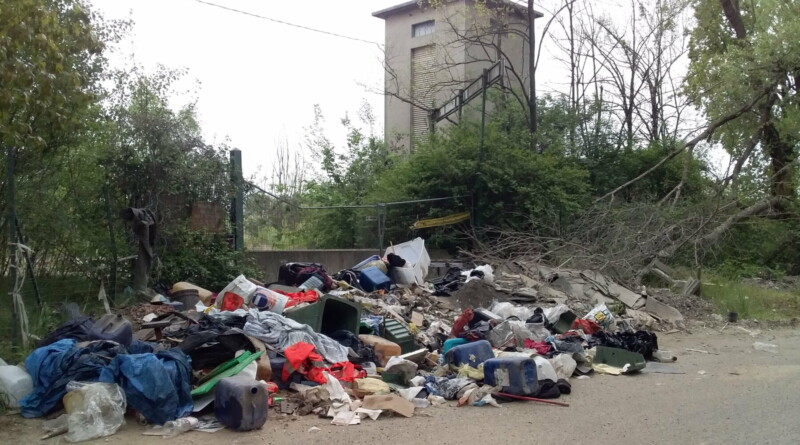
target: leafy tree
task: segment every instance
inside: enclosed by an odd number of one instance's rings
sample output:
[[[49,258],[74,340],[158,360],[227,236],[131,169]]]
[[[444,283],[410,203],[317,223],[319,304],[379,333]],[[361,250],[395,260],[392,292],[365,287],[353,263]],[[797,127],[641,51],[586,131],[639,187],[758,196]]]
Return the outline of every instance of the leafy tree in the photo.
[[[127,23],[107,21],[90,10],[84,2],[76,0],[21,0],[3,3],[0,10],[0,148],[4,148],[1,163],[5,167],[5,148],[10,147],[15,159],[15,176],[18,218],[29,247],[33,248],[40,265],[52,269],[67,263],[81,270],[92,269],[88,258],[95,255],[99,231],[88,229],[87,219],[102,218],[102,174],[98,175],[98,136],[102,131],[99,101],[102,95],[101,81],[105,78],[105,50],[107,45],[115,43],[126,30]],[[5,215],[6,199],[1,199],[0,208]],[[1,181],[0,189],[5,196],[6,181]],[[7,244],[4,240],[0,250],[5,251]],[[5,229],[0,239],[5,240]]]
[[[800,110],[798,100],[798,88],[800,84],[800,43],[796,37],[800,29],[800,2],[780,0],[755,0],[741,3],[737,0],[698,0],[694,3],[697,26],[692,30],[689,56],[691,61],[687,85],[687,93],[714,120],[754,100],[754,106],[733,125],[727,125],[715,132],[715,137],[735,158],[745,162],[758,147],[768,156],[769,168],[764,174],[769,180],[769,194],[793,199],[796,195],[793,162],[797,154],[800,126]]]
[[[376,214],[368,205],[376,202],[369,199],[382,176],[391,172],[395,162],[395,156],[390,151],[386,143],[374,133],[375,118],[370,107],[365,103],[359,111],[357,123],[346,116],[341,122],[347,132],[346,146],[341,149],[337,147],[327,138],[322,130],[324,119],[319,106],[315,107],[315,119],[309,134],[308,145],[321,167],[321,173],[307,184],[304,202],[316,206],[367,206],[367,209],[343,208],[319,211],[310,210],[308,231],[311,245],[318,248],[369,247],[376,245],[373,228],[367,228],[366,216]]]
[[[480,147],[480,124],[470,121],[448,128],[433,135],[430,140],[410,155],[389,174],[382,176],[376,195],[385,201],[439,197],[474,196],[474,218],[482,226],[522,229],[533,225],[547,229],[555,229],[563,218],[567,218],[582,208],[589,197],[586,171],[575,158],[567,155],[568,128],[552,126],[548,129],[541,128],[536,145],[546,148],[542,154],[532,154],[529,148],[532,135],[528,131],[526,117],[513,102],[500,107],[487,125],[483,152]],[[453,203],[429,206],[428,216],[441,216],[454,212]],[[400,221],[389,219],[394,225],[390,236],[400,238],[414,220]],[[541,107],[542,122],[552,122],[547,107]]]
[[[135,71],[118,74],[118,85],[109,111],[110,129],[103,162],[108,183],[113,190],[112,197],[116,210],[127,207],[145,207],[155,212],[160,235],[156,241],[161,268],[157,271],[159,280],[168,283],[188,279],[193,279],[213,285],[228,281],[244,271],[244,258],[234,253],[226,236],[216,236],[193,232],[187,227],[192,205],[198,202],[209,202],[227,208],[231,190],[227,149],[212,146],[204,142],[193,104],[187,105],[176,111],[168,105],[173,83],[184,74],[179,71],[162,70],[152,75],[143,75]]]

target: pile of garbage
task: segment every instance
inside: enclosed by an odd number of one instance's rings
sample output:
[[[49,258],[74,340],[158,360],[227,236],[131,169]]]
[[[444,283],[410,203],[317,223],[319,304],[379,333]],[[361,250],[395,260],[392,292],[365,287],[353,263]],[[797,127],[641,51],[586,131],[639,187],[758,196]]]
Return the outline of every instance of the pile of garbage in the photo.
[[[152,302],[97,319],[77,315],[49,334],[20,366],[0,365],[0,390],[8,406],[18,408],[23,418],[49,417],[44,426],[50,438],[63,433],[71,442],[113,435],[130,415],[151,425],[144,434],[170,437],[190,430],[215,431],[225,427],[243,431],[262,428],[269,414],[283,416],[319,415],[338,425],[351,425],[390,414],[411,417],[416,410],[455,401],[456,405],[495,406],[517,399],[569,406],[552,400],[572,391],[570,379],[596,372],[617,375],[641,371],[649,360],[674,360],[670,352],[658,350],[658,339],[652,328],[681,324],[681,313],[641,291],[635,292],[597,273],[518,264],[449,269],[441,276],[426,282],[432,262],[419,237],[332,275],[317,263],[288,263],[280,266],[278,282],[267,284],[240,275],[218,293],[184,282],[174,284],[169,294],[154,298]]]

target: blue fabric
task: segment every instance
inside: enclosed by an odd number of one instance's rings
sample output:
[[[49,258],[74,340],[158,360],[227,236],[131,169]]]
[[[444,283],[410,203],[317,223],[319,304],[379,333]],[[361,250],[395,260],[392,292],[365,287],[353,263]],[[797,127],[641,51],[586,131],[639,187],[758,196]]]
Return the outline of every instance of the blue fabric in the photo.
[[[180,350],[174,349],[153,354],[117,355],[108,366],[102,370],[100,381],[118,383],[125,392],[128,405],[138,411],[151,423],[160,425],[165,422],[189,415],[193,408],[190,383],[191,371],[190,359]]]
[[[144,342],[139,340],[134,340],[128,348],[128,352],[131,354],[139,354],[152,353],[155,347],[155,343],[148,342]]]
[[[26,368],[32,378],[34,386],[33,392],[20,401],[21,414],[26,418],[40,417],[50,413],[60,407],[68,383],[72,381],[96,381],[102,370],[114,356],[127,352],[125,347],[113,342],[102,341],[92,342],[85,347],[77,347],[75,340],[65,339],[37,349],[28,356],[25,361]]]

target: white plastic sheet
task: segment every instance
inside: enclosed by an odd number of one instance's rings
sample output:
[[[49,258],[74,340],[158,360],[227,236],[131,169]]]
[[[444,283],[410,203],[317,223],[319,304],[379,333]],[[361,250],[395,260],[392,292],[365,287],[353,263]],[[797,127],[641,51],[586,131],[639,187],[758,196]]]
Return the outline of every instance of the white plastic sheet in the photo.
[[[74,406],[68,401],[64,403],[71,409],[67,418],[68,431],[65,437],[68,442],[79,442],[112,435],[125,423],[124,418],[126,403],[124,392],[117,384],[109,383],[92,383],[66,396],[75,399]]]

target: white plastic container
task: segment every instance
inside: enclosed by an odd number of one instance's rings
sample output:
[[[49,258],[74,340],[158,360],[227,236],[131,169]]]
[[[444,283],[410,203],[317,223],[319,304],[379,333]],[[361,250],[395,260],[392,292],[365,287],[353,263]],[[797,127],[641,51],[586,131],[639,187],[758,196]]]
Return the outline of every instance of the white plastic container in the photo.
[[[384,256],[392,252],[407,261],[406,267],[393,269],[390,275],[393,280],[397,284],[409,285],[415,283],[419,285],[424,285],[425,281],[431,261],[422,238],[416,238],[412,240],[390,247],[385,250]]]
[[[0,366],[0,393],[7,401],[10,408],[18,408],[20,400],[32,392],[33,388],[33,384],[31,376],[24,370],[16,366]]]

